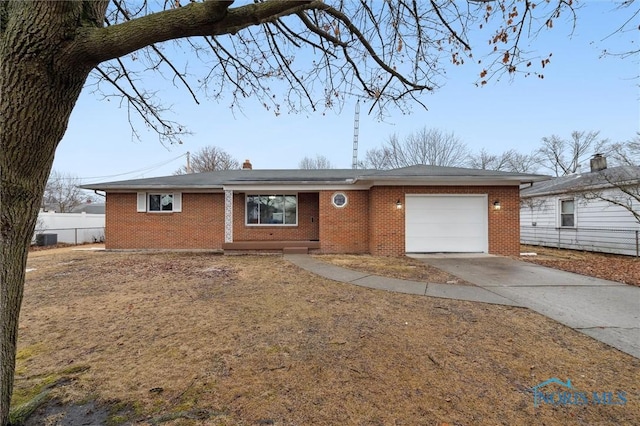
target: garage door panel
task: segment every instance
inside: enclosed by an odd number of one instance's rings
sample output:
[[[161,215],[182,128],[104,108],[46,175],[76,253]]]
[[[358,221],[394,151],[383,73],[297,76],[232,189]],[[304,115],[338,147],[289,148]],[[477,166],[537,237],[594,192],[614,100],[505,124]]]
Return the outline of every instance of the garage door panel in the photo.
[[[424,228],[414,232],[410,236],[423,238],[436,237],[448,238],[455,237],[483,237],[485,234],[484,230],[476,224],[461,224],[455,227],[446,226],[432,227],[428,229]]]
[[[412,250],[407,250],[407,252],[412,252],[416,253],[423,252],[431,252],[444,253],[448,252],[455,253],[472,253],[481,252],[473,245],[467,245],[462,242],[456,238],[446,238],[438,241],[438,249],[436,250],[427,251],[418,249]],[[421,247],[421,241],[417,240],[415,241],[408,241],[410,246]]]
[[[470,216],[469,211],[439,211],[425,211],[412,217],[408,217],[405,219],[411,223],[438,226],[448,223],[457,224],[463,223],[482,224],[486,223],[482,217]],[[447,222],[441,221],[442,217],[446,217]]]
[[[410,252],[486,252],[488,247],[488,237],[487,214],[488,208],[486,195],[457,195],[451,196],[435,195],[406,195],[405,226],[405,251]]]

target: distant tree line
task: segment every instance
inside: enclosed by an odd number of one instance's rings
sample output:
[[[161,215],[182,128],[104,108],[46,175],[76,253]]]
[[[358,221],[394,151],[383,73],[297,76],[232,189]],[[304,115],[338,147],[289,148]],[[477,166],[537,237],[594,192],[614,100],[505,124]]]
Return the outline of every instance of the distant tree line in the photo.
[[[420,164],[453,167],[461,167],[522,173],[539,173],[550,174],[557,177],[575,173],[583,166],[588,166],[588,161],[597,153],[607,156],[610,165],[640,165],[640,133],[626,142],[612,142],[606,138],[602,138],[599,131],[573,131],[568,138],[553,134],[542,138],[539,147],[528,153],[522,153],[512,148],[500,153],[491,152],[484,148],[474,152],[454,133],[435,128],[424,128],[402,137],[395,132],[384,140],[380,146],[367,150],[363,160],[359,161],[358,168],[386,170]],[[180,174],[235,169],[240,168],[240,162],[222,149],[215,146],[207,146],[202,148],[191,157],[189,166],[183,166],[173,174]],[[314,157],[306,156],[298,162],[298,169],[330,169],[335,167],[326,156],[317,153]]]
[[[538,148],[529,153],[522,153],[512,148],[501,153],[493,153],[483,148],[473,153],[464,142],[454,134],[437,129],[424,128],[401,139],[397,134],[390,135],[380,146],[366,151],[364,160],[359,163],[359,168],[388,169],[420,164],[455,167],[462,167],[523,173],[542,173],[562,176],[578,172],[581,166],[586,166],[589,159],[598,153],[607,156],[611,165],[640,165],[640,133],[628,141],[612,142],[608,139],[600,137],[600,131],[573,131],[568,138],[555,135],[543,137]]]

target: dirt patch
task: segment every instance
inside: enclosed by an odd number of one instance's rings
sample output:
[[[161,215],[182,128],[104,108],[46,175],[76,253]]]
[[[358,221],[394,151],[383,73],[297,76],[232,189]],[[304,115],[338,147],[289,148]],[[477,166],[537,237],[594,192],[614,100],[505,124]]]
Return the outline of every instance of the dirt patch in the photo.
[[[52,400],[40,407],[24,424],[24,426],[67,426],[90,425],[103,425],[108,424],[110,417],[114,417],[111,412],[110,408],[98,405],[93,401],[82,404],[70,403],[66,404],[58,400]]]
[[[628,284],[640,287],[640,258],[628,256],[572,250],[551,248],[538,246],[527,246],[523,245],[520,252],[536,253],[536,256],[520,256],[519,259],[544,266],[594,277]]]
[[[476,424],[637,424],[640,417],[640,361],[526,309],[391,293],[333,282],[303,271],[278,256],[219,256],[204,254],[69,252],[29,259],[30,266],[38,268],[28,274],[19,334],[19,357],[16,380],[16,402],[42,384],[43,377],[58,376],[73,366],[73,380],[51,390],[51,397],[66,407],[85,406],[89,400],[110,412],[107,424],[232,425],[351,424],[355,425]],[[531,387],[553,377],[571,381],[575,393],[612,392],[616,404],[552,405],[535,406]],[[620,405],[619,392],[624,392],[625,404]],[[551,384],[549,392],[565,390]]]
[[[315,255],[314,258],[332,264],[361,272],[388,277],[422,282],[472,285],[461,279],[418,260],[406,257],[380,257],[363,254],[364,255]]]

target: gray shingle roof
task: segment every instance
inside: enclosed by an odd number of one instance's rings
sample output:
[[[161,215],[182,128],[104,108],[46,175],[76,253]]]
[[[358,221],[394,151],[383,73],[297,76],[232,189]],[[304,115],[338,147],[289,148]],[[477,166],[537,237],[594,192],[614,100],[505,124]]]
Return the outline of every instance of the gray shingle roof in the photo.
[[[521,196],[526,198],[530,197],[577,192],[591,189],[612,187],[619,183],[630,184],[636,184],[640,183],[640,167],[634,166],[618,166],[595,172],[574,174],[534,183],[531,187],[521,190]]]
[[[389,170],[372,170],[367,176],[376,178],[381,177],[396,177],[400,178],[405,177],[468,177],[513,178],[522,178],[525,180],[533,178],[549,178],[541,175],[516,173],[512,172],[498,171],[479,169],[474,169],[458,167],[447,167],[428,165],[415,165]]]
[[[75,207],[77,208],[72,209],[72,213],[77,213],[98,214],[105,214],[105,203],[92,203],[88,204],[84,203],[82,205]]]
[[[360,181],[389,180],[424,180],[426,185],[431,180],[458,178],[472,178],[525,182],[539,181],[548,178],[547,176],[461,168],[417,165],[408,167],[389,170],[359,169],[328,169],[316,170],[294,169],[264,170],[257,169],[249,170],[228,170],[150,178],[98,183],[82,185],[82,189],[111,190],[154,188],[207,189],[222,189],[224,185],[255,183],[290,184],[348,184]]]

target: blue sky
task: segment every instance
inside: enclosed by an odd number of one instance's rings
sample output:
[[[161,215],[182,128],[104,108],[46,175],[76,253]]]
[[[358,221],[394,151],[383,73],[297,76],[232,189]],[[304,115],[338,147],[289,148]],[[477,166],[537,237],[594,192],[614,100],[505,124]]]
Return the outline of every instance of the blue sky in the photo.
[[[368,107],[361,106],[359,136],[359,157],[363,158],[366,150],[379,146],[391,133],[398,133],[401,137],[426,126],[453,132],[475,152],[483,148],[497,154],[512,148],[527,154],[538,146],[542,137],[553,134],[568,136],[572,130],[600,130],[602,136],[621,141],[631,139],[640,129],[639,58],[601,57],[602,49],[625,49],[640,42],[639,31],[617,34],[604,40],[630,13],[611,13],[612,2],[588,2],[581,11],[573,37],[566,21],[556,22],[553,31],[542,33],[529,47],[541,56],[554,53],[543,79],[519,76],[512,80],[491,81],[481,89],[474,84],[479,70],[474,66],[448,67],[446,84],[435,93],[427,94],[421,98],[428,108],[414,107],[412,115],[403,115],[393,109],[384,123],[367,114]],[[164,147],[153,133],[141,128],[142,141],[132,140],[126,108],[119,108],[116,102],[101,100],[85,88],[71,117],[67,132],[57,150],[54,166],[58,171],[80,176],[84,183],[158,176],[171,174],[185,162],[183,154],[207,145],[219,146],[239,160],[250,159],[255,168],[297,168],[298,162],[305,156],[325,155],[338,169],[351,167],[355,99],[348,99],[341,111],[310,114],[284,114],[277,116],[251,101],[244,104],[243,113],[233,113],[228,107],[230,100],[208,101],[200,96],[201,104],[197,105],[181,92],[174,90],[163,91],[163,98],[173,105],[176,120],[187,125],[194,134],[183,138],[183,144]]]

